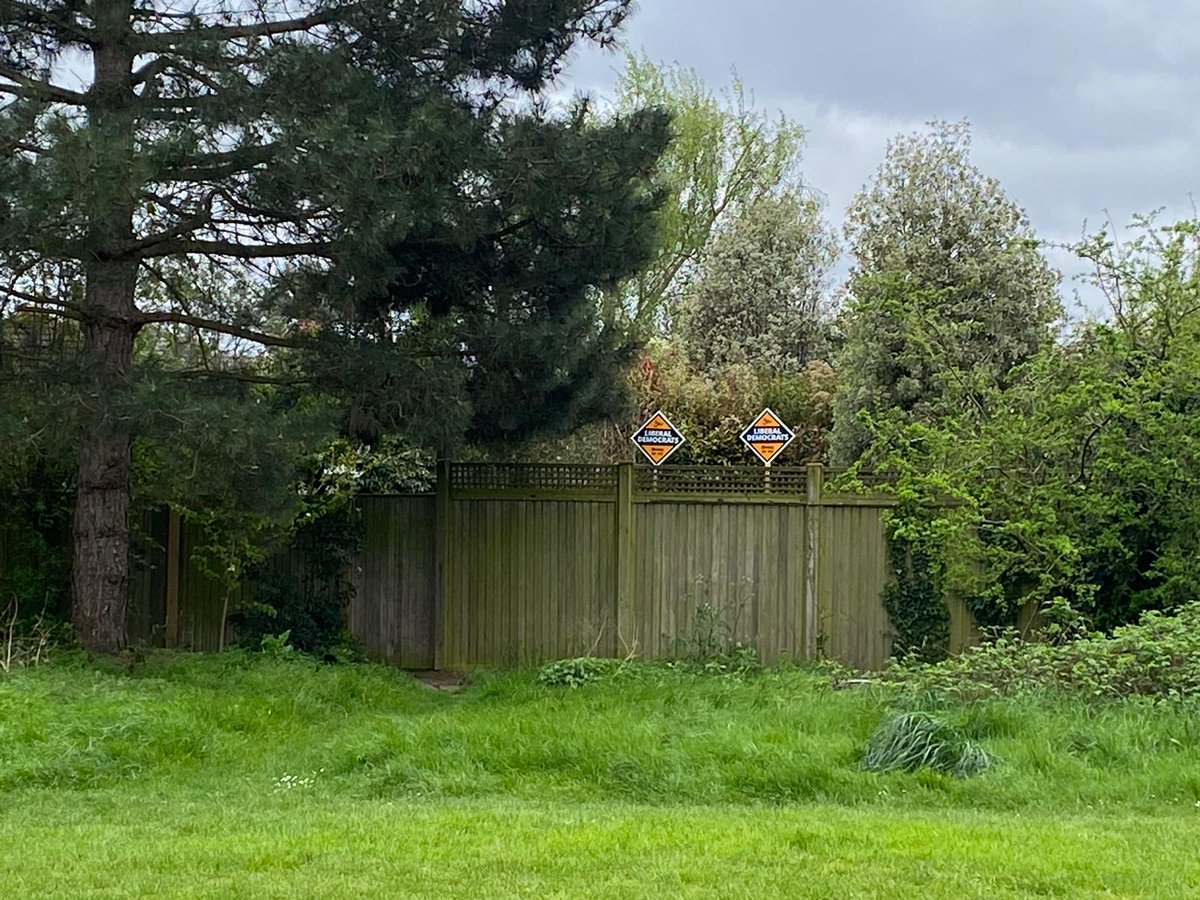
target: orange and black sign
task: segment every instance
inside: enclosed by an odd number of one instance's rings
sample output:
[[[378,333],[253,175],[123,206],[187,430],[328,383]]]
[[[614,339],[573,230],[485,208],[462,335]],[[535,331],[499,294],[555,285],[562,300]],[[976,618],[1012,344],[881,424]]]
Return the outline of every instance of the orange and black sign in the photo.
[[[794,432],[789,428],[768,408],[757,417],[741,435],[741,441],[768,467],[795,438]]]
[[[658,411],[640,428],[632,435],[631,440],[655,466],[660,465],[685,442],[683,435],[674,427],[662,412]]]

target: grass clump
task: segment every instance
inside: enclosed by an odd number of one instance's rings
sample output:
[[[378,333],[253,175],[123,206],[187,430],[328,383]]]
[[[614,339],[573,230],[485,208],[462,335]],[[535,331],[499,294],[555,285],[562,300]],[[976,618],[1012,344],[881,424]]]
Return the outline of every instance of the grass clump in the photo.
[[[862,768],[876,773],[911,772],[926,769],[959,777],[967,777],[981,773],[992,766],[992,758],[982,746],[966,738],[960,730],[945,720],[930,713],[917,711],[901,713],[887,718],[871,736],[862,759]]]

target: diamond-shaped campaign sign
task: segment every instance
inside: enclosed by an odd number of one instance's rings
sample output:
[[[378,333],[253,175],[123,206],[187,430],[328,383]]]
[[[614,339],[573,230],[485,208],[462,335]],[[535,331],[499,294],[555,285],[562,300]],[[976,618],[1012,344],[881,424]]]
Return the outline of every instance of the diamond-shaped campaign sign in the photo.
[[[662,412],[658,411],[630,437],[633,442],[655,466],[660,465],[685,442],[683,435],[674,427]]]
[[[789,428],[768,408],[763,411],[746,429],[741,435],[741,441],[768,467],[795,438],[795,433]]]

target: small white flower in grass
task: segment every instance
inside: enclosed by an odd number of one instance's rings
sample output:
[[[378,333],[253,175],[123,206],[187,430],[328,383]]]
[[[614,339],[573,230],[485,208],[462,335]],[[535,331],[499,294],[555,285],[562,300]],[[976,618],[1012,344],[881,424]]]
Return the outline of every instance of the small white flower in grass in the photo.
[[[295,789],[311,787],[315,782],[318,773],[313,772],[311,775],[305,776],[285,773],[274,781],[274,792],[278,793]],[[322,768],[319,773],[324,773],[326,769]]]

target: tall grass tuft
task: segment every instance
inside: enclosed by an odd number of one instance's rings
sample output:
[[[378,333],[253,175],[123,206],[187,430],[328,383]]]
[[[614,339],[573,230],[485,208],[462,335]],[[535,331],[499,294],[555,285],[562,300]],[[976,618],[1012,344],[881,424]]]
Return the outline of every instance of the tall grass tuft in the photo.
[[[992,765],[993,759],[982,746],[966,738],[959,729],[943,719],[927,712],[907,712],[887,718],[872,735],[862,758],[862,768],[874,772],[914,772],[921,769],[928,769],[959,777],[968,777],[984,771]]]

